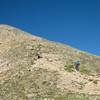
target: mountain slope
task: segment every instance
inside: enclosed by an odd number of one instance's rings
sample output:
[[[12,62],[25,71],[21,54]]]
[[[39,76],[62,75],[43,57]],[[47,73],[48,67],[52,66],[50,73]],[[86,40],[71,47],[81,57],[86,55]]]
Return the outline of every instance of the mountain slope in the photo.
[[[13,27],[6,25],[0,25],[0,98],[4,100],[33,100],[34,97],[44,97],[48,96],[52,97],[61,96],[65,96],[69,93],[80,93],[90,95],[100,95],[100,75],[99,77],[100,69],[100,57],[95,56],[91,54],[86,53],[63,44],[57,43],[43,39],[44,38],[37,37],[25,32]],[[82,61],[81,62],[81,68],[79,72],[76,71],[74,67],[74,62],[78,60]]]

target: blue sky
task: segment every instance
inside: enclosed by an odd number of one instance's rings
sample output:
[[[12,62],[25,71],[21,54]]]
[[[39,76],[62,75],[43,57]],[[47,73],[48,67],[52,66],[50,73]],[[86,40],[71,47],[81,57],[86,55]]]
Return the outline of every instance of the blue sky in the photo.
[[[83,50],[84,50],[97,55],[100,55],[100,0],[0,0],[0,23],[2,24],[6,24],[10,25],[23,29],[23,30],[34,34],[35,35],[43,37],[47,39],[64,43],[72,46],[73,47]]]

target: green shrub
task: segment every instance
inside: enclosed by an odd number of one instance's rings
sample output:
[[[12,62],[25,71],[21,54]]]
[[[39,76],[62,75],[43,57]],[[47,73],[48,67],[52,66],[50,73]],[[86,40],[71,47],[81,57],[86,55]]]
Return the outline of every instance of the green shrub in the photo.
[[[66,65],[65,64],[64,69],[69,72],[73,72],[74,70],[74,65]]]
[[[90,82],[94,81],[92,80],[94,79],[89,79]]]
[[[98,84],[98,80],[93,80],[94,85],[95,84]]]
[[[88,74],[89,75],[90,74],[90,70],[85,68],[81,68],[80,70],[81,74]]]

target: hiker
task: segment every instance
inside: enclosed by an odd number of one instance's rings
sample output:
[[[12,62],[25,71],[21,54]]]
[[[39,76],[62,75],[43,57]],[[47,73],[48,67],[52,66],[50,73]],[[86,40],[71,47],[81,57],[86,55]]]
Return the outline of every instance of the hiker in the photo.
[[[43,45],[39,44],[37,48],[37,55],[36,53],[37,59],[43,58],[42,57],[41,46]]]
[[[76,61],[75,64],[75,68],[78,72],[80,69],[80,63],[81,65],[80,61]]]
[[[40,52],[37,53],[37,57],[38,59],[42,58],[42,56]]]

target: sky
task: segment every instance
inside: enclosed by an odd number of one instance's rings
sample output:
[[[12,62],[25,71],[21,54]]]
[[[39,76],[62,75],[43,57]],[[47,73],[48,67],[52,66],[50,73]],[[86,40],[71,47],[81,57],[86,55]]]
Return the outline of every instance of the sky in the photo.
[[[0,24],[6,24],[19,28],[23,30],[31,33],[34,35],[36,35],[45,38],[49,40],[60,42],[71,46],[75,48],[89,52],[100,56],[100,0],[0,0]]]

